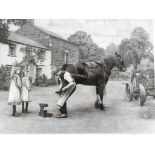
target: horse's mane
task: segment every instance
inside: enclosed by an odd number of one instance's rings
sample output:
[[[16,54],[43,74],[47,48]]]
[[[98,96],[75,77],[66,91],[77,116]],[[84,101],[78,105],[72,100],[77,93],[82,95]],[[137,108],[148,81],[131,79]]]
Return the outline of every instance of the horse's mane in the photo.
[[[108,62],[106,61],[112,60],[113,56],[111,55],[108,56],[103,59],[103,62]]]
[[[110,55],[106,57],[102,60],[102,67],[107,73],[111,72],[111,67],[110,66],[112,63],[113,57],[114,56]]]

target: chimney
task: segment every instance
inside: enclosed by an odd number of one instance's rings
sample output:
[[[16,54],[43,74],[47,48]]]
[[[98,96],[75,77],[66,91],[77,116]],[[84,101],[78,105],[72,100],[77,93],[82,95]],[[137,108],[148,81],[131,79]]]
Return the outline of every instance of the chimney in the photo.
[[[34,19],[27,19],[27,23],[33,26],[34,26]]]

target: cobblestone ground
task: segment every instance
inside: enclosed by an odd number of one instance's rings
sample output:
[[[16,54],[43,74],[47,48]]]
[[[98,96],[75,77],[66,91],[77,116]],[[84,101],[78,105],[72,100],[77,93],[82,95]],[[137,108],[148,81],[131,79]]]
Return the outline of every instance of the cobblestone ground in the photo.
[[[153,98],[148,97],[144,107],[141,108],[138,103],[138,101],[129,102],[125,100],[125,96],[124,94],[125,90],[125,86],[118,82],[110,81],[107,86],[107,93],[104,99],[104,103],[107,108],[103,111],[98,110],[94,108],[95,96],[95,87],[86,86],[78,85],[75,93],[71,97],[68,102],[68,111],[69,115],[67,119],[58,119],[55,117],[58,111],[57,110],[56,104],[58,97],[54,92],[59,88],[56,86],[46,88],[42,88],[34,87],[32,91],[32,102],[29,107],[31,113],[27,114],[20,114],[20,117],[11,117],[12,108],[7,105],[8,92],[0,91],[0,133],[135,133],[155,133],[155,103]],[[54,113],[54,116],[50,118],[43,118],[38,116],[39,108],[38,103],[49,103],[48,112]],[[142,117],[143,111],[147,111],[146,110],[151,107],[151,117],[147,119]],[[21,106],[18,106],[18,112],[21,113]]]

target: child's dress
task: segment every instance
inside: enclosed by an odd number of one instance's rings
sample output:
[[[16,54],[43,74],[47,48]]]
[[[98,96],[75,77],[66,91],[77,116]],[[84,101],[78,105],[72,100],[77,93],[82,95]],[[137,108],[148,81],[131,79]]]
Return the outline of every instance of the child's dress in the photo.
[[[22,101],[25,102],[31,102],[31,85],[29,77],[23,77],[22,80]]]
[[[19,76],[20,75],[14,75],[12,78],[10,86],[9,96],[8,100],[8,104],[11,105],[20,105],[21,103],[21,80]]]

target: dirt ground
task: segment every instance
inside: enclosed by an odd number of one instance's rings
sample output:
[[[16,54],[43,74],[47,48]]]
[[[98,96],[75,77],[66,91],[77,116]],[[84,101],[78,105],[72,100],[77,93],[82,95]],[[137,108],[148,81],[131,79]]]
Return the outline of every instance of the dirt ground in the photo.
[[[125,86],[120,83],[122,82],[110,81],[107,85],[107,93],[104,98],[104,103],[107,108],[103,111],[98,110],[94,108],[95,96],[95,87],[78,85],[75,93],[71,97],[68,102],[68,114],[69,114],[67,119],[57,119],[56,115],[58,112],[56,104],[58,99],[58,97],[54,92],[59,88],[56,86],[46,88],[42,88],[34,87],[32,90],[32,102],[29,107],[31,113],[27,114],[20,114],[20,117],[11,117],[12,108],[7,105],[8,91],[0,91],[0,133],[131,133],[135,134],[140,133],[155,133],[155,102],[152,97],[148,97],[144,107],[140,107],[137,101],[129,102],[125,100]],[[39,107],[38,103],[49,103],[48,112],[54,113],[54,116],[50,118],[43,118],[38,116],[39,111]],[[151,118],[146,119],[142,117],[143,111],[151,107]],[[18,112],[21,113],[21,106],[18,106]]]

